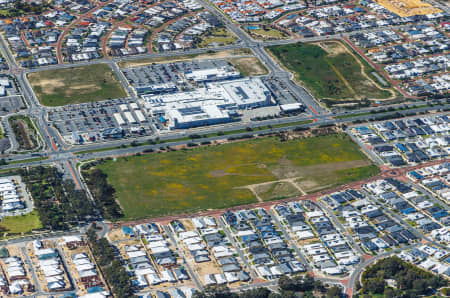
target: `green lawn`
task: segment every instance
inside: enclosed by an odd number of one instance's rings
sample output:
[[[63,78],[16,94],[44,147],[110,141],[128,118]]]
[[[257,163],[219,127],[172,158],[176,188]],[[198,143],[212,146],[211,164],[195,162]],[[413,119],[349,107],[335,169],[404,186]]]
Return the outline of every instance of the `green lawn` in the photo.
[[[292,140],[283,142],[274,137],[250,140],[173,152],[146,154],[141,156],[125,157],[107,161],[97,166],[108,175],[108,182],[115,188],[117,197],[127,219],[150,217],[228,207],[256,202],[254,195],[247,189],[238,187],[286,178],[303,177],[316,173],[326,171],[328,167],[346,169],[370,165],[371,163],[346,134],[334,135]],[[268,197],[276,196],[272,190]],[[333,183],[340,179],[333,176]],[[344,182],[348,179],[345,175]]]
[[[225,28],[218,28],[214,30],[206,33],[201,36],[198,44],[199,48],[206,47],[212,44],[227,45],[235,43],[237,39],[235,35]]]
[[[200,36],[200,40],[198,44],[199,47],[202,48],[209,46],[211,44],[216,43],[220,45],[226,45],[230,44],[235,43],[237,39],[236,36],[225,28],[217,28]]]
[[[2,233],[8,233],[8,235],[25,234],[37,229],[41,229],[42,225],[38,215],[36,211],[24,215],[3,217],[0,223],[0,228]]]
[[[124,89],[118,80],[113,70],[107,64],[95,64],[95,65],[44,71],[29,74],[28,78],[38,98],[43,105],[50,106],[61,106],[63,105],[97,101],[113,98],[125,97],[127,95]]]
[[[47,160],[49,157],[44,156],[44,157],[29,158],[29,159],[16,160],[7,162],[8,165],[13,164],[29,163],[31,162]]]
[[[251,35],[256,36],[262,38],[269,38],[282,39],[288,37],[289,35],[277,29],[271,28],[261,28],[257,29],[249,30],[248,31]]]
[[[273,46],[267,48],[284,66],[295,74],[297,79],[303,82],[307,88],[311,90],[317,97],[335,100],[348,99],[359,99],[363,98],[376,99],[383,99],[390,96],[390,92],[380,89],[376,85],[361,74],[361,66],[356,59],[350,53],[346,52],[345,46],[337,42],[327,42],[325,43],[330,53],[317,45],[301,43]]]

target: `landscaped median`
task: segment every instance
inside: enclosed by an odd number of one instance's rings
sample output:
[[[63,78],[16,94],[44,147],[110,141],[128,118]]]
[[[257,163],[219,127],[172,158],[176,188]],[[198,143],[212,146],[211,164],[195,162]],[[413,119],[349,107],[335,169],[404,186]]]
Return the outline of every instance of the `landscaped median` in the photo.
[[[211,138],[221,136],[225,136],[237,134],[247,133],[260,130],[267,130],[279,128],[290,127],[302,125],[309,124],[313,122],[313,120],[303,120],[291,122],[269,125],[265,125],[252,128],[234,130],[211,133],[181,137],[171,139],[161,140],[160,139],[147,141],[148,142],[139,142],[135,141],[128,145],[114,146],[101,148],[84,150],[73,153],[76,155],[107,151],[140,146],[162,144],[169,143],[186,141],[196,139],[207,138]]]
[[[38,149],[42,143],[40,134],[39,134],[33,119],[27,116],[20,115],[16,115],[9,118],[7,118],[13,131],[15,137],[19,146],[18,150],[29,151]]]
[[[9,161],[3,160],[5,159],[0,160],[0,166],[3,165],[7,165],[31,163],[31,162],[42,161],[46,160],[50,157],[44,156],[40,156],[42,157],[33,157],[28,159],[24,159],[18,160]],[[6,171],[8,171],[7,169]]]
[[[259,187],[262,196],[255,196],[250,187],[255,187],[257,192],[259,185],[288,179],[290,186],[282,185],[283,197],[291,197],[299,194],[299,189],[308,192],[366,178],[378,174],[378,168],[361,152],[359,147],[345,134],[339,133],[323,136],[309,137],[304,133],[296,138],[294,133],[287,139],[276,137],[264,137],[216,145],[201,146],[193,149],[184,149],[160,153],[143,154],[138,156],[124,157],[96,162],[94,166],[88,169],[84,168],[83,174],[94,196],[103,197],[103,191],[113,195],[122,209],[124,216],[120,219],[125,220],[154,217],[212,209],[226,208],[274,198],[271,187]]]

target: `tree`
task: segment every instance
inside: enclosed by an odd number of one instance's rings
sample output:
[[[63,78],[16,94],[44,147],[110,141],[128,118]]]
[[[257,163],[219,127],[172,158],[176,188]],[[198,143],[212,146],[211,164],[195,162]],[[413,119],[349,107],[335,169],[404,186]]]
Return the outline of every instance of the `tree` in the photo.
[[[107,239],[103,238],[97,239],[95,228],[91,226],[88,230],[87,233],[88,240],[94,257],[104,273],[105,279],[111,287],[115,297],[124,298],[135,298],[132,282],[128,274],[117,256],[115,247],[109,243]]]
[[[320,281],[315,281],[313,277],[309,275],[303,276],[297,276],[292,279],[286,276],[281,276],[278,281],[278,284],[281,290],[288,291],[301,292],[305,292],[315,290],[313,289],[320,291],[325,289]]]
[[[328,292],[327,291],[325,285],[319,280],[315,280],[314,283],[314,290],[318,291],[322,293]]]
[[[266,288],[256,288],[258,289],[253,289],[244,292],[239,295],[239,298],[268,298],[271,293],[271,291]]]
[[[391,288],[389,287],[384,290],[384,294],[385,298],[394,298],[395,296],[395,291]]]
[[[288,291],[294,291],[295,289],[295,287],[293,283],[293,280],[287,276],[283,275],[278,280],[278,285],[281,290]]]
[[[361,289],[361,284],[359,280],[356,280],[355,285],[355,290],[358,291]]]
[[[296,292],[290,291],[281,291],[281,293],[274,297],[276,298],[280,297],[281,298],[295,298],[299,297],[294,293]],[[269,298],[272,298],[270,295]]]
[[[122,210],[115,200],[115,190],[107,181],[107,176],[101,170],[97,169],[93,169],[93,170],[86,172],[86,181],[91,191],[92,196],[93,196],[97,206],[100,210],[103,216],[108,219],[117,219],[123,216]]]
[[[363,292],[366,293],[380,294],[384,292],[384,289],[386,285],[386,283],[383,279],[377,278],[372,278],[368,280],[367,279],[366,283],[363,288]]]
[[[429,272],[423,270],[394,256],[395,257],[386,258],[367,268],[362,275],[363,287],[363,293],[383,293],[385,284],[384,280],[389,278],[395,280],[398,289],[393,296],[398,297],[415,297],[426,294],[431,289],[437,289],[450,284],[443,277],[435,275]]]
[[[204,288],[201,292],[198,291],[194,293],[193,298],[238,298],[238,295],[230,292],[229,288],[225,286],[209,286]]]
[[[342,289],[336,286],[332,286],[327,290],[326,297],[329,298],[340,298],[342,294]]]

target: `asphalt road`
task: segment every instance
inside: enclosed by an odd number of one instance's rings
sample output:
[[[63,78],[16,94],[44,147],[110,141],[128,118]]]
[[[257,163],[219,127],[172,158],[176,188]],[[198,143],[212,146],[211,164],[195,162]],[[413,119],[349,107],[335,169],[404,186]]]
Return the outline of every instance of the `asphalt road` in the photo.
[[[378,260],[391,256],[400,252],[414,247],[418,245],[416,244],[414,245],[407,246],[397,249],[393,250],[389,252],[382,253],[375,256],[360,263],[357,267],[352,273],[348,281],[348,289],[351,291],[347,291],[348,297],[351,297],[352,292],[353,294],[353,289],[362,272],[365,268]]]
[[[326,211],[326,212],[330,217],[334,225],[339,229],[341,234],[347,239],[347,241],[352,248],[353,249],[361,256],[365,254],[364,253],[360,247],[360,246],[355,243],[352,237],[346,230],[334,213],[326,206],[322,202],[318,201],[317,203],[322,209]]]
[[[269,212],[277,226],[280,228],[288,242],[289,242],[290,247],[294,249],[297,255],[300,259],[302,263],[309,272],[312,272],[312,267],[311,269],[310,263],[303,254],[298,247],[294,242],[289,233],[278,219],[272,210],[269,210]]]
[[[406,229],[416,236],[418,239],[422,239],[434,245],[443,249],[447,249],[447,247],[432,239],[431,239],[415,229],[405,222],[405,221],[401,216],[394,212],[393,211],[382,204],[380,204],[376,203],[377,199],[372,195],[365,191],[362,192],[366,195],[366,197],[370,200],[375,204],[381,207],[384,212],[388,214],[393,218],[401,225]]]

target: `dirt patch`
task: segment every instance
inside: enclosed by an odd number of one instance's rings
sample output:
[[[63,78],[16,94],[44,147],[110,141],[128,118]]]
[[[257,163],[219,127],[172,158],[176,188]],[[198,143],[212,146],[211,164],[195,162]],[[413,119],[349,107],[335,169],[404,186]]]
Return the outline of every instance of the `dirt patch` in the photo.
[[[111,241],[117,241],[127,239],[125,235],[123,233],[121,229],[113,229],[108,233],[107,238]]]
[[[333,171],[343,170],[345,169],[361,167],[370,165],[372,163],[368,160],[356,160],[352,161],[348,161],[338,162],[309,166],[299,167],[299,172],[297,172],[301,175],[296,175],[302,177],[306,177],[310,175],[316,175],[321,173],[330,171],[330,169]]]
[[[245,176],[252,177],[250,176],[256,177],[265,176],[267,175],[259,174],[252,174],[240,173],[232,172],[232,171],[237,169],[240,167],[251,166],[256,165],[257,168],[266,168],[268,167],[264,164],[255,164],[249,163],[251,164],[241,164],[231,165],[224,168],[226,169],[219,169],[213,170],[209,172],[209,175],[213,177],[234,176]]]
[[[35,85],[41,87],[42,93],[50,95],[54,93],[55,89],[60,88],[65,86],[65,82],[64,84],[62,77],[61,79],[39,79],[39,77],[33,77],[35,78],[30,78],[30,81],[33,81]]]
[[[285,159],[281,159],[278,166],[271,171],[281,179],[292,178],[297,178],[294,183],[295,183],[304,191],[309,193],[318,190],[325,188],[330,185],[320,184],[316,179],[316,177],[327,176],[337,171],[367,166],[371,164],[371,162],[367,160],[360,160],[339,162],[322,164],[309,166],[297,167],[290,161]]]
[[[160,57],[148,59],[141,59],[133,61],[124,61],[118,63],[121,68],[126,68],[143,66],[155,63],[156,64],[170,63],[177,62],[197,60],[215,59],[219,59],[230,58],[235,56],[248,55],[252,54],[250,50],[246,49],[239,49],[235,50],[228,50],[210,53],[201,54],[197,55],[183,55],[171,57]]]
[[[181,219],[181,222],[184,226],[187,231],[195,231],[195,227],[190,219]]]
[[[271,171],[277,178],[282,179],[300,177],[307,177],[311,175],[317,175],[321,173],[329,171],[330,169],[334,171],[370,165],[370,161],[366,160],[360,160],[329,163],[301,167],[295,166],[293,162],[284,157],[278,161],[278,165],[272,168],[271,167]]]
[[[298,167],[296,167],[292,161],[286,158],[286,156],[283,156],[278,162],[277,166],[271,169],[271,171],[274,175],[280,179],[284,179],[289,178],[298,177]]]
[[[68,88],[72,90],[89,89],[94,90],[98,90],[100,89],[97,85],[93,84],[86,84],[82,85],[75,85]]]
[[[336,56],[343,53],[348,53],[348,51],[346,47],[340,43],[336,42],[323,42],[316,45],[318,45],[324,49],[326,51],[327,51],[330,56]]]
[[[307,179],[307,178],[305,179],[299,179],[295,182],[300,185],[301,185],[301,187],[309,192],[310,191],[319,187],[321,187],[318,182],[312,179]]]
[[[276,182],[269,184],[263,184],[259,186],[254,186],[254,190],[258,196],[264,201],[277,199],[281,199],[301,195],[301,192],[294,187],[290,182]]]
[[[295,182],[299,187],[307,193],[311,193],[315,192],[331,187],[335,186],[336,180],[339,180],[339,175],[335,173],[341,170],[363,167],[370,165],[370,162],[365,160],[361,160],[359,161],[352,161],[335,163],[301,168],[302,173]],[[323,183],[322,181],[324,177],[328,177],[329,183]]]
[[[225,170],[220,169],[218,170],[214,170],[209,172],[209,175],[213,177],[222,177],[228,175]]]
[[[226,60],[231,63],[238,71],[240,71],[243,76],[255,76],[264,75],[268,73],[267,69],[264,66],[257,57],[244,57],[240,58],[236,58],[228,59]]]
[[[73,84],[69,86],[65,83],[62,78],[56,79],[45,79],[41,80],[37,78],[32,79],[32,80],[36,86],[40,87],[40,89],[43,94],[50,95],[56,94],[58,92],[57,89],[61,88],[65,88],[64,90],[67,95],[71,95],[77,93],[92,92],[100,90],[101,88],[95,84],[85,84],[75,85]]]

